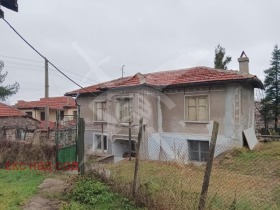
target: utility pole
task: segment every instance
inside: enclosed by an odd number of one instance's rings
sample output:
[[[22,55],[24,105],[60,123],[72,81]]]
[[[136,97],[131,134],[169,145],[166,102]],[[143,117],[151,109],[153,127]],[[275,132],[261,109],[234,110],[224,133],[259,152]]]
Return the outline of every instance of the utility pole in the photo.
[[[45,98],[48,98],[49,96],[49,85],[48,70],[48,61],[45,57]]]
[[[123,79],[124,71],[125,70],[123,70],[125,66],[126,65],[122,65],[122,70],[121,68],[122,72],[122,77]]]

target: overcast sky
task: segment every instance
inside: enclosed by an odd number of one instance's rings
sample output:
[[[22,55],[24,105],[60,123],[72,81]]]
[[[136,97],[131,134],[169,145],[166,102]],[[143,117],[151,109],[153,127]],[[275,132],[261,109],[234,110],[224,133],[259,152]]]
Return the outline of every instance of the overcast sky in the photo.
[[[58,0],[18,0],[19,12],[14,12],[2,7],[5,13],[5,19],[18,30],[30,43],[53,63],[63,70],[70,77],[82,86],[87,86],[110,79],[121,77],[121,68],[124,64],[125,76],[133,75],[139,72],[143,73],[197,66],[204,66],[213,67],[214,51],[218,43],[226,49],[226,54],[232,56],[232,62],[228,65],[229,69],[238,69],[237,59],[244,49],[250,60],[250,73],[256,75],[263,80],[263,70],[269,68],[271,53],[275,44],[280,44],[280,0],[236,0],[232,1],[218,0],[113,0]],[[44,61],[13,32],[4,21],[0,19],[0,59],[5,62],[4,70],[9,72],[5,84],[17,81],[20,85],[19,93],[9,98],[8,103],[13,104],[18,100],[37,100],[44,95]],[[59,96],[78,87],[50,67],[50,96]]]

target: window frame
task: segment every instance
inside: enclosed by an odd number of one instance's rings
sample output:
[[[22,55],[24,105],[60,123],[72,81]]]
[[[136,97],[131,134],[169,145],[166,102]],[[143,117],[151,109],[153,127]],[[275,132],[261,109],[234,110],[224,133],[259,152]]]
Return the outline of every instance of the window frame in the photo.
[[[20,128],[16,129],[16,140],[21,141],[25,140],[26,132],[24,129]]]
[[[41,121],[45,121],[46,120],[45,117],[45,111],[41,111],[40,114],[40,119]]]
[[[95,139],[96,143],[95,146],[95,150],[100,151],[102,150],[101,145],[101,140],[99,143],[98,140],[100,137],[100,141],[102,136],[101,134],[95,134]],[[107,152],[108,150],[108,139],[107,135],[104,135],[103,133],[104,148],[104,152]],[[99,146],[100,144],[100,148]],[[107,141],[104,141],[105,140]]]
[[[65,116],[65,111],[64,110],[60,110],[59,113],[60,120],[63,121]]]
[[[206,140],[188,140],[188,157],[189,161],[203,162],[207,162],[208,158],[209,158],[210,142]],[[204,151],[202,151],[201,146],[202,148],[201,144],[203,143],[207,143],[208,147],[207,156],[206,160],[202,160],[202,153],[207,153]],[[192,151],[191,148],[191,143],[196,143],[194,142],[198,142],[198,150],[196,151]],[[193,158],[193,153],[194,153],[197,152],[198,154],[198,160]]]
[[[75,109],[73,112],[73,120],[77,120],[77,117],[78,113]]]
[[[121,97],[117,97],[118,106],[117,107],[117,116],[118,114],[117,118],[119,122],[119,123],[124,124],[133,123],[134,115],[134,111],[133,113],[134,107],[134,97],[130,96],[123,96]],[[122,101],[125,101],[123,100],[128,100],[129,105],[128,108],[129,106],[128,116],[125,116],[129,119],[127,120],[122,120],[121,113]],[[124,116],[123,118],[125,118]],[[130,120],[129,118],[130,116]]]
[[[33,117],[33,112],[31,111],[27,111],[25,112],[28,116]]]
[[[101,101],[94,101],[94,122],[106,122],[107,120],[107,101],[103,100],[99,100]],[[97,109],[98,109],[97,107],[99,103],[100,103],[102,107],[101,109],[102,111],[103,109],[102,113],[102,118],[100,121],[98,118]],[[105,104],[105,109],[104,111],[103,108],[103,104]]]
[[[184,95],[184,121],[187,123],[209,123],[210,119],[210,95],[208,94],[196,94],[192,95]],[[197,102],[198,97],[199,98],[201,97],[205,97],[207,100],[207,109],[206,107],[207,113],[207,119],[205,120],[188,120],[188,118],[187,113],[188,115],[187,104],[188,98],[195,98]],[[199,105],[196,105],[196,111],[197,112],[197,106]],[[196,116],[197,116],[197,114],[196,112]]]

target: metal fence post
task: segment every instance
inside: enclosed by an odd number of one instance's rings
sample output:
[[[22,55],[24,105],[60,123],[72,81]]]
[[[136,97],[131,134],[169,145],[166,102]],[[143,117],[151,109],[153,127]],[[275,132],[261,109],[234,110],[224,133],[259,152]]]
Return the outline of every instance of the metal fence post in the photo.
[[[78,142],[77,140],[78,147],[78,163],[79,167],[78,170],[81,176],[85,174],[84,157],[84,137],[85,127],[85,123],[83,118],[79,118],[78,129]]]

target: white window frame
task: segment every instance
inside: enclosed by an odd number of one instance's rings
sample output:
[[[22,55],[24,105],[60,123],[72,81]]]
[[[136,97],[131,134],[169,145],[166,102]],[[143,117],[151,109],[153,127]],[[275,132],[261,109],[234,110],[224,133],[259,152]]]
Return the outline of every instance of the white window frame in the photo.
[[[210,95],[208,94],[195,94],[193,95],[184,95],[184,118],[185,122],[196,123],[209,123],[210,119]],[[189,120],[187,114],[188,114],[187,105],[187,99],[190,98],[196,98],[196,100],[201,97],[206,97],[207,101],[207,108],[206,108],[208,113],[207,114],[207,119],[202,121],[196,120]],[[197,107],[196,108],[196,112],[198,112]],[[196,113],[196,116],[198,116],[198,113]]]
[[[190,161],[205,162],[208,160],[201,160],[202,159],[201,157],[202,153],[205,153],[205,151],[202,151],[201,148],[201,144],[204,143],[208,144],[208,157],[207,159],[209,158],[209,150],[210,148],[209,141],[201,140],[188,140],[188,157]],[[191,147],[190,144],[195,142],[198,142],[198,151],[191,151]],[[198,160],[191,158],[191,157],[194,152],[198,152]]]
[[[107,120],[107,102],[103,100],[101,101],[95,101],[94,104],[94,122],[106,122]],[[97,108],[98,104],[101,104],[102,108],[101,107],[102,111],[102,119],[98,119],[98,111],[97,113],[98,106]],[[105,109],[103,109],[103,105],[105,104]]]

